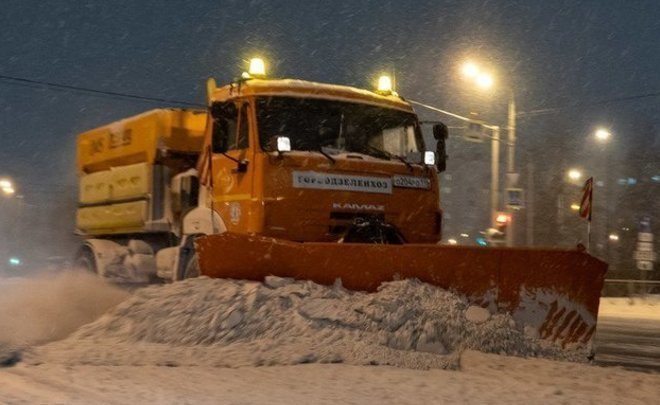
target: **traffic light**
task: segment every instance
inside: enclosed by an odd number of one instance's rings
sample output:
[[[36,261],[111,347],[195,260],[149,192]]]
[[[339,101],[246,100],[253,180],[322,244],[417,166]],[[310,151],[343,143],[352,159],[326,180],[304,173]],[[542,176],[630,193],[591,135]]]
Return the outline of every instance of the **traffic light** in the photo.
[[[489,244],[495,245],[495,246],[504,244],[506,240],[506,235],[507,227],[511,221],[511,216],[506,213],[498,213],[495,218],[495,222],[494,227],[487,229],[486,235],[488,239]]]
[[[506,230],[508,226],[511,221],[511,217],[509,214],[505,213],[498,213],[495,220],[496,229],[504,234],[506,234]]]

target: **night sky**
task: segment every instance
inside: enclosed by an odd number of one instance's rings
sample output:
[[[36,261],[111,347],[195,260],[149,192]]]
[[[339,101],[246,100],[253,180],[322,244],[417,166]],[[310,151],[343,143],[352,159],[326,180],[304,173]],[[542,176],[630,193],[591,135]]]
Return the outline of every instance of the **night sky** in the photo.
[[[507,88],[513,88],[520,112],[561,107],[556,113],[519,118],[520,155],[538,153],[550,145],[567,145],[571,159],[587,159],[590,144],[584,140],[597,124],[611,127],[621,147],[635,142],[635,129],[641,123],[656,130],[654,150],[660,145],[657,129],[660,124],[660,97],[653,97],[611,104],[591,105],[594,101],[656,92],[660,91],[660,3],[656,0],[611,0],[589,1],[566,0],[338,1],[78,1],[3,0],[0,16],[0,75],[4,75],[130,94],[203,103],[206,77],[213,76],[222,84],[238,76],[250,55],[264,55],[276,76],[370,87],[375,74],[385,70],[395,70],[399,94],[463,114],[479,104],[483,118],[505,126]],[[53,199],[75,197],[75,135],[82,131],[162,104],[84,94],[32,86],[19,86],[0,80],[0,174],[12,175],[27,200],[37,193],[51,193]],[[458,76],[459,64],[469,57],[496,72],[496,91],[489,97],[475,95]],[[423,111],[423,118],[440,118]]]

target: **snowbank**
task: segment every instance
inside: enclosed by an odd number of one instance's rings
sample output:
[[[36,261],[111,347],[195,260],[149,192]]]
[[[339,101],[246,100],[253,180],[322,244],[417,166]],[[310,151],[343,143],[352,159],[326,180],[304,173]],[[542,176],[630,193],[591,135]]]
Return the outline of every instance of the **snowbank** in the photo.
[[[461,350],[472,349],[491,353],[568,359],[586,359],[586,350],[568,352],[529,336],[508,315],[487,313],[484,309],[472,307],[464,298],[438,288],[412,280],[384,283],[377,293],[369,294],[345,290],[341,286],[327,287],[310,282],[270,277],[264,283],[202,278],[161,286],[153,286],[140,290],[94,322],[84,326],[67,339],[38,349],[33,355],[33,362],[52,361],[69,364],[119,365],[205,365],[235,367],[254,365],[285,365],[303,363],[385,364],[411,368],[456,368]]]
[[[645,297],[631,297],[627,298],[617,297],[605,297],[601,298],[599,309],[599,317],[617,317],[641,319],[660,320],[660,296],[654,295],[649,295]]]

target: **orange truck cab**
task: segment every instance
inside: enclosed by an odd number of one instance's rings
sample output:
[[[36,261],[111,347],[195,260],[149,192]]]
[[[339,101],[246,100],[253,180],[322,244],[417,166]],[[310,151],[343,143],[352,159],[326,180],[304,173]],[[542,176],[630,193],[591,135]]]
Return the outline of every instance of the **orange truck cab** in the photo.
[[[210,122],[207,128],[207,146],[210,151],[200,162],[201,182],[209,187],[207,202],[220,216],[228,232],[252,233],[295,241],[335,241],[341,239],[355,222],[369,219],[388,224],[402,241],[416,243],[437,243],[440,238],[441,219],[436,167],[423,163],[425,147],[417,117],[408,103],[394,94],[383,95],[350,87],[322,84],[296,80],[266,80],[254,79],[210,90]]]

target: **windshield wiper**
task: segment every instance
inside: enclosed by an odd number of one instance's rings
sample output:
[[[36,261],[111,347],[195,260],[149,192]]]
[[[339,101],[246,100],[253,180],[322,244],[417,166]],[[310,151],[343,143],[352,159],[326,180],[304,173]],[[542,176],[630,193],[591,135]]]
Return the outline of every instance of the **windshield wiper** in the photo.
[[[317,150],[317,151],[324,156],[329,160],[330,160],[332,164],[335,164],[336,162],[336,160],[331,156],[329,154],[322,150],[322,147]]]
[[[367,147],[374,151],[378,153],[383,157],[390,159],[394,158],[400,161],[405,164],[408,168],[408,169],[412,171],[414,170],[412,165],[404,158],[400,156],[380,149],[368,144],[366,144]]]

